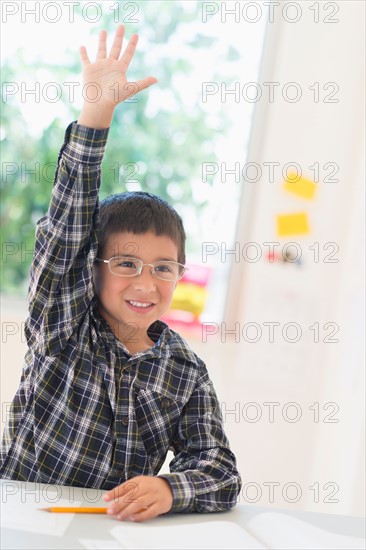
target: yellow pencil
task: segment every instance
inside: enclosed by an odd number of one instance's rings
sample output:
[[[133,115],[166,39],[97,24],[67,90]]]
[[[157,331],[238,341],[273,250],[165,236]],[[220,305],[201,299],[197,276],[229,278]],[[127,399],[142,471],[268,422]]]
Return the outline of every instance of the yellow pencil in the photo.
[[[48,507],[50,508],[46,508],[38,509],[45,511],[53,513],[80,513],[99,514],[103,514],[107,513],[107,507]]]

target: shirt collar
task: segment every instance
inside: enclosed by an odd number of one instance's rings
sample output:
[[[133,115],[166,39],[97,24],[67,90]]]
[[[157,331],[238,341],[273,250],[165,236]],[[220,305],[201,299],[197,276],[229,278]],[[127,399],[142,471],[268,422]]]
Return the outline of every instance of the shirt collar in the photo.
[[[198,359],[194,352],[189,347],[187,343],[179,334],[174,331],[163,321],[158,320],[151,324],[148,330],[149,337],[155,342],[154,346],[142,352],[137,353],[133,356],[138,359],[157,358],[161,359],[172,356],[190,361],[198,366]],[[98,311],[98,298],[94,296],[91,303],[90,311],[96,327],[96,335],[111,346],[119,348],[124,354],[130,357],[131,355],[125,346],[114,334],[111,328],[107,322]]]

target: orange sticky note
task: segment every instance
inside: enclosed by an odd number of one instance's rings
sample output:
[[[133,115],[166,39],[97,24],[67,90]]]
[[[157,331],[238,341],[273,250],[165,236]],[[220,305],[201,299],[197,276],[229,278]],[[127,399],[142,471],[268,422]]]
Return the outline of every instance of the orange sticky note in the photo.
[[[277,232],[280,237],[295,235],[306,234],[310,232],[307,215],[304,211],[300,213],[295,213],[277,216]]]
[[[309,199],[313,199],[316,191],[317,185],[312,181],[304,177],[299,177],[299,175],[295,173],[291,173],[284,182],[283,186],[286,191],[296,194],[302,198]]]

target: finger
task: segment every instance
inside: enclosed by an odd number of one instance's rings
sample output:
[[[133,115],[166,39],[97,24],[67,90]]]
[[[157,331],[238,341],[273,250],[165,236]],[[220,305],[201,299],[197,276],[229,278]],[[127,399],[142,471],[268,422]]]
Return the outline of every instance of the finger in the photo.
[[[113,44],[110,52],[109,57],[118,60],[121,52],[123,41],[124,33],[125,29],[123,25],[120,25],[117,29]]]
[[[129,480],[116,487],[104,495],[103,498],[104,501],[112,501],[110,500],[118,501],[119,498],[127,495],[130,491],[134,491],[134,493],[128,497],[131,503],[132,500],[137,500],[138,484],[131,480]]]
[[[134,84],[138,92],[140,92],[154,84],[158,82],[158,80],[154,77],[152,75],[141,80],[136,81]]]
[[[106,58],[107,40],[107,34],[105,30],[101,30],[99,36],[99,43],[97,55],[96,59],[102,59]]]
[[[144,491],[140,493],[137,499],[133,492],[128,493],[119,497],[115,497],[113,501],[109,506],[107,512],[112,515],[116,515],[124,513],[126,518],[131,513],[139,510],[150,504],[145,502],[149,497],[149,491]],[[125,513],[127,509],[129,513]]]
[[[128,44],[128,45],[121,58],[121,62],[123,66],[123,70],[126,71],[134,55],[138,41],[138,37],[139,38],[137,34],[133,34]]]
[[[86,50],[85,46],[81,46],[79,50],[81,59],[83,65],[87,65],[91,63]]]
[[[146,509],[142,510],[139,512],[131,514],[127,519],[129,521],[136,522],[140,522],[148,520],[153,518],[161,514],[158,504],[154,504],[152,505]]]
[[[157,82],[157,79],[154,77],[148,77],[144,79],[139,81],[133,82],[128,82],[123,85],[124,95],[124,101],[132,97],[146,88]]]
[[[122,521],[126,520],[132,515],[138,514],[142,512],[146,512],[147,511],[149,507],[148,505],[143,505],[140,501],[140,503],[131,504],[122,510],[114,514],[114,517],[119,520]]]

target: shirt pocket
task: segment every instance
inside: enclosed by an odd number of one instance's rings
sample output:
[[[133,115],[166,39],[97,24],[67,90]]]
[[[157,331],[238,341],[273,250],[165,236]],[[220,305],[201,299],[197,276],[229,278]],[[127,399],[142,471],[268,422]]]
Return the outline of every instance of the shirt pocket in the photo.
[[[141,388],[139,392],[136,396],[135,411],[139,434],[148,455],[166,455],[175,432],[177,430],[184,403],[156,391]]]

